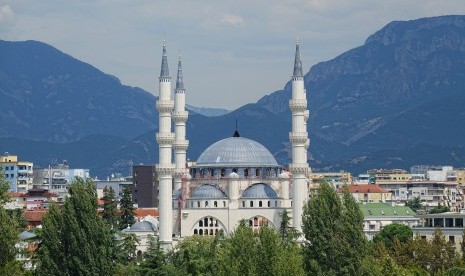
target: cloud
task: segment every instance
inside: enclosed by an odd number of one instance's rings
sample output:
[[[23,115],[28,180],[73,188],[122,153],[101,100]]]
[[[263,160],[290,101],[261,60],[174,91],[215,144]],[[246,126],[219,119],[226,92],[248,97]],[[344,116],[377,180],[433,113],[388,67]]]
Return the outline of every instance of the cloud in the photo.
[[[243,18],[240,16],[228,14],[226,15],[224,15],[221,20],[222,23],[228,24],[239,27],[243,26],[245,24]]]
[[[0,22],[4,22],[9,20],[13,18],[14,17],[14,13],[10,6],[7,4],[0,6]]]

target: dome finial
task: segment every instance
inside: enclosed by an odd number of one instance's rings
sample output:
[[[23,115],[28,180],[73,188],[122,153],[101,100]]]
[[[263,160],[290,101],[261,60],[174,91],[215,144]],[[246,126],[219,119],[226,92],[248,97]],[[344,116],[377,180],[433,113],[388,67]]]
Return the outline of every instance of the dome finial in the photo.
[[[233,137],[240,137],[240,135],[238,131],[237,122],[237,117],[236,119],[236,124],[235,131],[233,135]]]

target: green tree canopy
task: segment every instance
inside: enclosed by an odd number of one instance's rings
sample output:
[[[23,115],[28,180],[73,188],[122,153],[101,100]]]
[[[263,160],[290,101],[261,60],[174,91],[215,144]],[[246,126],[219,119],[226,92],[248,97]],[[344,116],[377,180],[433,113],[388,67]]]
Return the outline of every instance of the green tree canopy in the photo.
[[[106,224],[97,213],[97,195],[92,181],[78,178],[68,188],[70,196],[65,201],[63,210],[61,211],[52,206],[51,210],[45,215],[43,227],[43,240],[40,246],[38,257],[39,264],[38,271],[38,275],[110,275],[113,273],[114,263],[112,256],[112,236]]]
[[[379,242],[383,242],[389,250],[393,247],[394,239],[397,238],[402,244],[413,238],[413,233],[412,229],[408,226],[403,224],[394,223],[384,227],[379,233],[374,236],[373,242],[377,243]]]
[[[117,202],[115,197],[115,193],[112,187],[105,187],[103,191],[103,208],[102,217],[105,222],[109,225],[111,229],[116,229],[118,221],[118,217]]]
[[[338,196],[333,188],[327,182],[322,182],[318,190],[316,195],[312,197],[304,207],[303,220],[303,233],[307,241],[304,246],[304,264],[308,275],[318,275],[323,273],[331,275],[333,274],[340,275],[357,275],[366,251],[366,241],[363,231],[363,216],[358,206],[346,187],[342,201]]]
[[[123,189],[123,190],[120,202],[120,215],[119,226],[120,230],[122,230],[134,224],[135,222],[135,216],[134,211],[135,209],[133,205],[132,195],[132,191],[130,187],[126,185]]]

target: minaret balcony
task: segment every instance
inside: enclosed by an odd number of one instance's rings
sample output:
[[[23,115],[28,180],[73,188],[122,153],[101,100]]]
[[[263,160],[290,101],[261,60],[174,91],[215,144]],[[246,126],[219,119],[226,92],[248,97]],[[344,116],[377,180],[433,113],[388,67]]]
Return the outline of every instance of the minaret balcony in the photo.
[[[160,175],[173,175],[175,171],[175,165],[173,164],[156,164],[155,167],[155,169],[159,176]]]
[[[307,174],[309,170],[309,167],[307,163],[293,163],[289,164],[289,171],[293,174]]]
[[[310,114],[309,110],[305,110],[304,115],[305,122],[306,120],[307,122],[310,116]]]
[[[174,141],[174,142],[172,147],[174,151],[186,151],[188,147],[189,143],[189,141],[188,140],[185,140],[181,141]]]
[[[302,144],[306,144],[308,140],[308,136],[307,132],[290,132],[289,134],[289,138],[290,142],[294,144],[294,143],[298,144],[298,143]]]
[[[158,144],[173,144],[175,136],[174,133],[157,133],[156,136],[156,140]]]
[[[156,104],[156,108],[159,113],[167,113],[171,112],[174,108],[174,101],[170,100],[166,101],[162,101],[158,100]]]
[[[173,121],[176,122],[186,122],[188,118],[188,111],[175,111],[172,113],[173,117]]]
[[[297,111],[301,111],[303,112],[307,110],[307,100],[305,99],[293,99],[289,100],[289,106],[292,112]]]

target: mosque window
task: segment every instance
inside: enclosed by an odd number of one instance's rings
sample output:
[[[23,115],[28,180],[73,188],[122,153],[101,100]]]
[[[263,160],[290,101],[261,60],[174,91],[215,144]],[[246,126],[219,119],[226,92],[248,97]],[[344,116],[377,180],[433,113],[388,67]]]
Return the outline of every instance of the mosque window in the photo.
[[[256,175],[257,177],[260,176],[260,170],[258,169],[256,169]]]
[[[242,201],[242,207],[245,207],[245,201]]]
[[[244,169],[244,176],[247,177],[248,177],[248,173],[249,173],[248,169]]]
[[[191,207],[193,207],[193,202],[191,200]]]
[[[201,219],[200,219],[197,224],[198,226],[199,227],[195,228],[193,234],[196,235],[208,235],[212,236],[217,234],[220,229],[222,229],[221,225],[217,219],[213,217],[205,217]]]
[[[197,207],[200,208],[200,201],[197,201]]]
[[[205,201],[205,207],[208,207],[208,201]]]
[[[275,203],[275,207],[279,206],[278,205],[276,200]]]
[[[267,206],[270,207],[271,206],[270,201],[267,201]]]
[[[235,169],[231,170],[235,173],[237,173],[238,169],[237,171],[237,168],[233,168]]]
[[[262,201],[259,201],[259,207],[262,207]]]
[[[219,207],[217,205],[217,201],[214,201],[214,207]]]
[[[253,207],[253,201],[250,201],[250,207]]]
[[[221,177],[224,177],[225,175],[225,169],[221,169]]]
[[[259,231],[260,227],[264,226],[268,226],[270,224],[268,219],[265,219],[267,218],[260,216],[256,216],[258,217],[254,217],[249,220],[249,224],[253,231],[257,233]]]
[[[226,207],[226,201],[223,201],[223,207]]]

